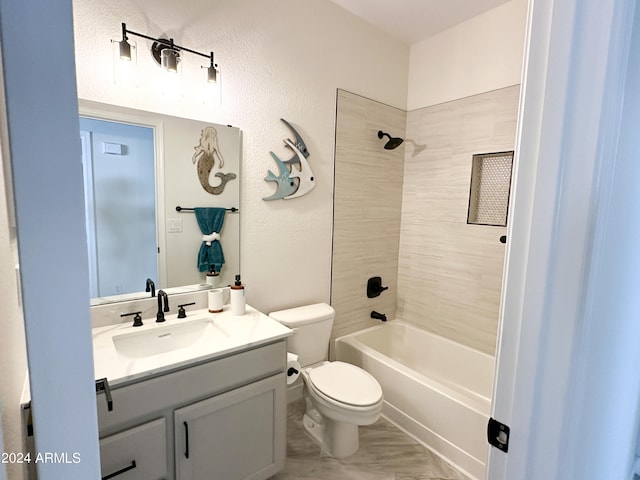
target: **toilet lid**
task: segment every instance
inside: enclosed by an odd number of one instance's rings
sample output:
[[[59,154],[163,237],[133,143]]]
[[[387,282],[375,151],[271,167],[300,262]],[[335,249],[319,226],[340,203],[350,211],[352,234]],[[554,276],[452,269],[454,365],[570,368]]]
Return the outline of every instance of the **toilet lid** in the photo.
[[[339,361],[335,361],[313,369],[309,373],[309,378],[315,388],[325,395],[339,402],[356,406],[365,406],[372,405],[380,401],[382,397],[382,390],[376,379],[367,372],[356,366]]]

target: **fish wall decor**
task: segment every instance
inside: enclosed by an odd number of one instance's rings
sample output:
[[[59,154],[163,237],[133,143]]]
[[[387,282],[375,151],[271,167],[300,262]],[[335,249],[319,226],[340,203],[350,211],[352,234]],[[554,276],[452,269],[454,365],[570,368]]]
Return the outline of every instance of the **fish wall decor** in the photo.
[[[236,178],[236,174],[231,172],[229,173],[218,172],[214,175],[222,180],[219,184],[214,186],[210,184],[209,178],[211,173],[215,166],[216,158],[218,159],[218,168],[222,168],[224,164],[224,160],[220,151],[216,128],[209,126],[202,130],[200,140],[198,145],[194,147],[195,152],[192,157],[192,162],[197,165],[197,174],[202,187],[206,191],[214,195],[218,195],[223,192],[227,182]]]
[[[274,174],[270,169],[264,179],[266,182],[274,182],[277,184],[275,192],[270,196],[262,198],[266,201],[297,198],[310,192],[315,186],[315,178],[312,170],[307,160],[309,153],[307,147],[302,138],[293,126],[284,119],[280,119],[293,133],[295,141],[288,139],[284,140],[285,146],[293,152],[293,156],[289,160],[283,161],[273,152],[269,152],[278,166],[278,175]]]

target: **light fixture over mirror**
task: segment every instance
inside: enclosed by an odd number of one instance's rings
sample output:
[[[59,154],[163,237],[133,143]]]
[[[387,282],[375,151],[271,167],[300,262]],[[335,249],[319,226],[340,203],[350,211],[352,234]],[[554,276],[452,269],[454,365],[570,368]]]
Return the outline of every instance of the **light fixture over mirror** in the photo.
[[[178,69],[178,63],[180,60],[180,53],[175,48],[169,47],[165,48],[161,51],[161,66],[166,70],[171,73],[177,73]]]
[[[128,38],[126,34],[126,27],[125,23],[122,23],[122,41],[118,42],[119,46],[119,56],[120,60],[127,61],[131,62],[131,46],[128,41]]]
[[[217,79],[217,72],[216,67],[218,66],[214,63],[213,52],[211,52],[210,63],[209,67],[207,67],[207,74],[208,82],[211,83],[216,83]]]
[[[131,45],[129,42],[129,35],[140,37],[152,41],[151,53],[157,64],[168,72],[177,73],[181,57],[181,52],[186,52],[209,59],[209,64],[201,67],[207,69],[207,82],[214,83],[217,81],[217,69],[218,65],[214,62],[214,53],[205,54],[179,45],[175,44],[173,39],[156,38],[127,29],[126,23],[122,23],[122,40],[118,42],[119,48],[119,56],[121,61],[131,61]]]

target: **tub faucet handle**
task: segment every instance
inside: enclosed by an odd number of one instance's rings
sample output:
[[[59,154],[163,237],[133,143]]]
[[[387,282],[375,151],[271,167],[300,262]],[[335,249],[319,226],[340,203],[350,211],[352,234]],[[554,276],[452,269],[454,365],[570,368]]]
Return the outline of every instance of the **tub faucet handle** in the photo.
[[[386,286],[382,286],[382,281],[381,277],[378,276],[369,278],[367,285],[367,298],[373,298],[379,296],[381,292],[383,292],[389,288]]]

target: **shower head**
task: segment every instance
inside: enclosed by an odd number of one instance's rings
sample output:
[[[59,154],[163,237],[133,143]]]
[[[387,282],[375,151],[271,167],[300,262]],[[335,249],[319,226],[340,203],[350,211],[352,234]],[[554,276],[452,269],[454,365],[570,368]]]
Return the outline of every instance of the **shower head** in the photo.
[[[391,150],[395,149],[396,148],[403,143],[404,139],[397,137],[391,137],[390,134],[384,132],[380,130],[378,132],[378,138],[382,140],[383,136],[387,136],[389,139],[385,145],[384,144],[384,149]]]

